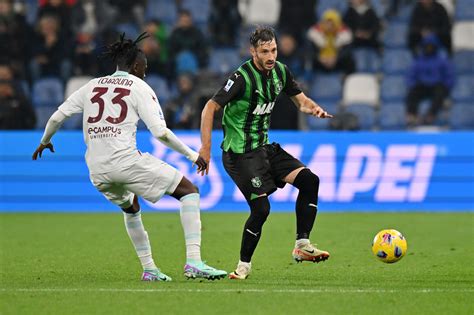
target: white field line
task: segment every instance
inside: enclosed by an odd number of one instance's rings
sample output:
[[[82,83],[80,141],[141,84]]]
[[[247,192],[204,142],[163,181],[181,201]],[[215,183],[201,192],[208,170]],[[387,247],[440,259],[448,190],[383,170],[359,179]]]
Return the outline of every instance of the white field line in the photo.
[[[85,292],[134,293],[159,293],[172,292],[195,293],[279,293],[294,293],[298,294],[305,293],[340,293],[344,294],[349,293],[429,293],[466,293],[470,292],[474,293],[474,288],[454,288],[450,289],[434,288],[406,289],[379,289],[375,288],[355,289],[338,289],[334,288],[310,289],[254,289],[250,288],[244,289],[208,289],[164,288],[142,289],[110,288],[0,288],[0,292],[10,292],[41,293],[56,292],[60,293],[77,292]]]

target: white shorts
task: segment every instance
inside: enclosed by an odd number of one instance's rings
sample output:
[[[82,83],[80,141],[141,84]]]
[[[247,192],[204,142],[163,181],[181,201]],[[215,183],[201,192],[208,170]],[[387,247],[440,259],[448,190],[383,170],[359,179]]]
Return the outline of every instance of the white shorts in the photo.
[[[161,160],[145,152],[136,163],[126,168],[101,174],[91,174],[90,177],[92,183],[107,199],[116,205],[124,207],[128,207],[132,204],[134,195],[140,196],[153,203],[157,202],[165,194],[172,194],[176,189],[183,177],[183,174],[173,167]]]

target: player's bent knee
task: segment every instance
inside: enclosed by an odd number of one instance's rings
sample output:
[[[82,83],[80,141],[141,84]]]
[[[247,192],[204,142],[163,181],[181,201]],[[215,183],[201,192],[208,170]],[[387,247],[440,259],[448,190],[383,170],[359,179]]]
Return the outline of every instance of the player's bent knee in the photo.
[[[259,197],[250,201],[249,203],[251,211],[251,215],[258,217],[264,221],[265,221],[268,216],[270,213],[270,205],[267,194],[263,196]]]
[[[140,209],[136,209],[132,206],[134,205],[131,206],[127,208],[125,208],[121,207],[122,211],[128,214],[134,214],[138,212],[139,210]]]
[[[294,186],[303,191],[314,192],[318,193],[320,181],[319,177],[310,170],[308,168],[304,168],[306,169],[301,170],[299,174],[296,177],[294,182]]]
[[[123,212],[130,214],[134,214],[140,211],[140,206],[137,195],[134,195],[132,200],[131,202],[127,202],[121,205],[120,206]]]

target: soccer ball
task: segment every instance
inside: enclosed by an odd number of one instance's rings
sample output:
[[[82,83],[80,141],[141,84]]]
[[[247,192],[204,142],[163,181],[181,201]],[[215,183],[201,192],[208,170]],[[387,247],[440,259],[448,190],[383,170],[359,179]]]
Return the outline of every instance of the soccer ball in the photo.
[[[406,254],[407,248],[407,242],[405,238],[399,231],[392,229],[384,229],[376,234],[373,240],[372,247],[372,252],[377,258],[383,262],[388,263],[394,263],[398,261]]]

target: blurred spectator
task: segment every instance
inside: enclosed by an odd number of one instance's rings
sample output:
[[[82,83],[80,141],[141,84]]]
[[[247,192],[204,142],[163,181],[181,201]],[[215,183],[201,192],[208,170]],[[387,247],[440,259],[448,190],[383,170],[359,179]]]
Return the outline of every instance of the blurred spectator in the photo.
[[[7,65],[0,65],[0,129],[34,129],[36,122],[36,118],[34,110],[29,101],[24,94],[20,84],[14,81],[12,69]]]
[[[0,63],[8,63],[13,67],[15,72],[25,79],[25,64],[28,56],[28,52],[30,48],[29,43],[29,38],[31,35],[31,30],[23,15],[17,14],[13,11],[13,0],[0,0]]]
[[[315,48],[315,52],[313,60],[313,68],[316,70],[321,70],[326,72],[339,71],[343,71],[346,75],[355,71],[355,64],[348,46],[352,41],[352,35],[350,30],[342,23],[341,18],[338,12],[334,10],[328,10],[323,13],[321,22],[317,23],[309,29],[307,34],[308,38]]]
[[[144,25],[145,8],[146,0],[136,0],[132,1],[128,0],[109,0],[108,3],[115,11],[114,13],[115,17],[115,23],[131,23],[137,26],[141,29]]]
[[[298,48],[296,39],[292,35],[287,33],[284,33],[279,36],[278,43],[278,60],[283,63],[287,65],[291,69],[294,76],[298,78],[304,75],[304,56]]]
[[[304,76],[304,56],[302,52],[299,48],[296,40],[290,33],[282,33],[278,39],[278,55],[277,59],[288,66],[291,70],[296,79]],[[298,111],[292,100],[285,93],[281,93],[277,98],[273,111],[273,115],[271,121],[271,129],[288,130],[298,130]]]
[[[316,0],[298,0],[298,5],[295,5],[294,0],[281,0],[281,7],[278,25],[278,29],[280,33],[287,33],[292,35],[296,40],[299,45],[303,45],[305,38],[305,33],[307,29],[316,22]]]
[[[145,31],[151,36],[142,41],[141,48],[145,54],[147,58],[148,64],[148,68],[147,72],[150,74],[157,74],[165,77],[169,77],[172,70],[168,61],[167,39],[167,35],[166,28],[164,24],[158,20],[150,20],[145,27]]]
[[[77,34],[74,52],[74,67],[73,71],[74,75],[83,75],[96,76],[98,71],[98,59],[96,47],[97,45],[95,40],[94,33],[88,32],[81,32]]]
[[[407,117],[407,122],[408,126],[412,127],[419,123],[428,124],[433,124],[439,111],[442,107],[445,100],[449,95],[450,90],[454,84],[454,80],[453,67],[450,61],[444,55],[439,52],[439,41],[435,35],[429,35],[424,38],[421,46],[422,48],[420,55],[415,59],[408,73],[407,83],[409,91],[406,99]],[[418,114],[418,107],[420,102],[427,98],[431,99],[431,106],[424,119],[419,119]]]
[[[380,27],[380,21],[370,3],[368,0],[350,0],[350,6],[344,16],[344,23],[351,29],[353,36],[353,40],[352,45],[355,47],[366,47],[378,50],[380,49],[379,35]]]
[[[210,16],[209,17],[209,28],[212,38],[213,45],[218,47],[225,46],[235,46],[241,23],[241,17],[237,6],[239,1],[235,0],[212,0]]]
[[[164,112],[168,127],[172,129],[193,129],[198,128],[199,119],[196,119],[197,105],[197,99],[195,91],[195,78],[190,74],[179,74],[177,81],[178,95],[172,99],[170,101],[166,106]]]
[[[408,46],[415,56],[418,52],[419,44],[421,43],[423,38],[431,34],[436,34],[439,39],[446,50],[451,53],[452,49],[451,40],[451,23],[445,8],[437,2],[433,0],[418,0],[415,6],[410,19],[408,39]]]
[[[280,11],[280,0],[238,0],[238,8],[243,20],[245,25],[250,25],[254,26],[258,24],[268,25],[272,26],[277,24]],[[299,3],[302,0],[298,0]]]
[[[71,69],[71,65],[68,59],[71,48],[67,43],[65,39],[61,34],[59,30],[59,24],[56,16],[51,16],[45,15],[38,21],[38,30],[33,41],[32,51],[31,70],[32,78],[35,80],[42,77],[49,76],[58,76],[65,80],[70,76]]]
[[[103,58],[103,54],[105,51],[107,46],[115,42],[120,35],[117,31],[111,28],[107,28],[100,34],[96,37],[96,41],[98,44],[98,49],[97,53],[98,57],[98,76],[103,76],[108,75],[116,71],[116,65],[111,58]]]
[[[178,54],[184,51],[190,51],[196,58],[200,68],[206,67],[208,60],[208,49],[205,38],[202,32],[194,25],[190,11],[186,10],[180,10],[177,23],[169,38],[169,51],[173,60],[175,60]]]
[[[38,19],[47,16],[54,16],[58,19],[59,25],[59,30],[62,34],[61,35],[67,37],[73,35],[72,28],[71,17],[72,15],[71,4],[69,4],[64,0],[46,0],[42,5],[41,3],[38,13]]]
[[[112,9],[111,11],[111,6],[106,1],[86,0],[79,0],[72,9],[72,18],[73,32],[78,33],[99,34],[111,26],[114,21],[114,14]]]

